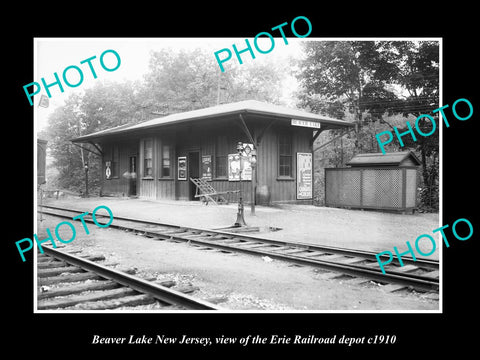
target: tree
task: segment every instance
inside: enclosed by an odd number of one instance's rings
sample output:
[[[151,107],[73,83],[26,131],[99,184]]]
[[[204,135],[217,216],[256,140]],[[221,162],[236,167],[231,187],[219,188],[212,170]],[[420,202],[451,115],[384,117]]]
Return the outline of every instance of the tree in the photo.
[[[79,109],[84,119],[85,128],[81,130],[86,134],[105,129],[125,124],[134,124],[142,121],[148,119],[148,115],[139,95],[140,83],[128,81],[123,83],[109,82],[98,82],[91,88],[87,88],[78,103]]]
[[[58,171],[58,185],[62,188],[82,192],[85,188],[82,180],[84,173],[84,165],[90,163],[90,155],[80,148],[73,145],[69,140],[79,136],[85,124],[82,124],[82,118],[79,106],[81,99],[80,95],[72,94],[66,101],[65,105],[56,109],[49,118],[48,128],[46,132],[49,143],[50,152],[54,159],[54,165]]]
[[[149,72],[145,75],[141,95],[146,106],[152,112],[163,114],[173,113],[208,107],[222,103],[226,103],[250,99],[256,99],[261,101],[278,102],[280,95],[280,86],[282,70],[276,65],[269,61],[232,66],[227,72],[221,73],[213,55],[201,49],[173,51],[164,49],[152,53],[149,66]]]
[[[363,146],[361,130],[365,123],[381,119],[382,114],[389,110],[390,103],[397,100],[396,94],[386,86],[392,67],[387,58],[380,56],[378,47],[374,41],[311,41],[305,43],[304,48],[307,57],[300,62],[300,71],[297,76],[301,83],[300,106],[309,108],[313,111],[339,118],[343,118],[346,110],[355,115],[356,129],[355,127],[356,138],[355,147],[362,153]],[[368,111],[369,117],[363,116]]]
[[[54,161],[55,166],[59,168],[58,185],[63,188],[83,192],[86,188],[87,177],[90,173],[89,188],[98,192],[101,177],[99,157],[87,150],[97,151],[94,147],[88,144],[82,144],[82,148],[71,143],[70,139],[83,135],[125,124],[133,124],[163,115],[212,106],[220,103],[252,99],[276,102],[280,99],[280,84],[284,70],[270,62],[232,66],[227,73],[221,73],[212,54],[199,49],[190,51],[182,50],[177,52],[166,50],[160,50],[151,54],[149,70],[142,81],[118,83],[98,81],[92,88],[85,89],[82,95],[71,95],[66,101],[65,105],[59,108],[50,116],[46,134]],[[85,170],[84,164],[88,164],[88,174]]]
[[[273,62],[271,58],[257,63],[251,62],[240,65],[233,66],[226,72],[221,74],[220,86],[225,90],[222,94],[221,101],[226,103],[251,99],[273,103],[279,103],[282,92],[281,83],[283,79],[283,74],[287,73],[287,64],[283,65]]]
[[[384,118],[389,115],[402,114],[406,117],[410,115],[417,117],[421,114],[429,113],[438,106],[438,74],[439,55],[438,42],[424,41],[329,41],[325,42],[306,42],[305,47],[306,58],[300,62],[300,71],[297,76],[302,86],[299,98],[300,106],[309,108],[313,111],[344,119],[346,112],[354,114],[356,125],[354,151],[374,150],[372,140],[377,132],[383,131],[380,126],[394,127]],[[438,132],[429,137],[417,137],[417,142],[405,140],[406,146],[414,149],[421,154],[423,181],[427,190],[422,193],[431,195],[422,197],[422,201],[429,207],[434,209],[439,206],[430,200],[438,194]],[[418,122],[420,129],[425,133],[430,133],[431,125],[424,119]]]
[[[395,82],[406,90],[408,94],[404,100],[398,103],[397,111],[401,111],[404,116],[413,115],[417,117],[423,114],[433,115],[432,111],[439,107],[439,46],[437,41],[424,41],[420,42],[404,41],[390,41],[383,44],[384,48],[391,54],[395,65]],[[405,145],[415,149],[420,152],[422,167],[423,182],[424,186],[420,194],[422,203],[426,209],[437,210],[439,203],[438,199],[439,151],[439,129],[427,137],[417,136],[417,142],[406,138]],[[430,133],[432,126],[429,120],[423,118],[418,122],[418,126],[423,133]],[[440,123],[436,114],[436,124]]]
[[[54,165],[58,171],[57,183],[59,187],[87,194],[91,190],[98,193],[100,186],[100,158],[93,152],[98,152],[96,148],[88,144],[82,144],[81,147],[72,143],[70,139],[126,123],[136,123],[146,117],[136,95],[136,85],[130,82],[123,83],[99,82],[93,87],[85,90],[84,94],[73,94],[68,97],[64,106],[59,107],[50,115],[45,135],[49,142],[50,153],[54,159]]]

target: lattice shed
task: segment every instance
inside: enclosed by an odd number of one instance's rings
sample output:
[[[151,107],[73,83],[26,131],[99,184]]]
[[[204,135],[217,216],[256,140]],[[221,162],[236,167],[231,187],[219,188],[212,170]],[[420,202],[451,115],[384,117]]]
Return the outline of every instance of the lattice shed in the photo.
[[[341,168],[325,168],[325,206],[336,207],[372,209],[379,210],[389,210],[414,213],[417,201],[417,171],[422,162],[410,151],[383,154],[379,153],[359,154],[355,156],[346,164],[351,167]]]

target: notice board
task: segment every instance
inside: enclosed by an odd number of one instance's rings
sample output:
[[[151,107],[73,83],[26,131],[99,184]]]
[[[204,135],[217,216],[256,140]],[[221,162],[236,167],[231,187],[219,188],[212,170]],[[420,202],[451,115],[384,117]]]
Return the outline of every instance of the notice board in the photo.
[[[312,199],[313,197],[312,171],[312,153],[297,153],[297,172],[296,181],[297,183],[296,190],[297,188],[296,195],[297,200]]]

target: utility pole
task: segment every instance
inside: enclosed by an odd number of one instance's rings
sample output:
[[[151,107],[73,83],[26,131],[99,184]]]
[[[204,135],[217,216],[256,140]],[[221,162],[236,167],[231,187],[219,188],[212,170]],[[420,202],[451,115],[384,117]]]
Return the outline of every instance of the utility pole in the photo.
[[[226,90],[226,87],[221,87],[220,85],[221,81],[221,77],[222,75],[220,71],[218,71],[217,82],[217,98],[216,105],[220,105],[220,94],[221,90]]]
[[[219,105],[220,103],[220,72],[218,72],[217,81],[217,100],[216,104]]]
[[[240,141],[237,145],[237,150],[239,158],[239,187],[240,187],[237,217],[236,221],[234,225],[236,227],[240,227],[247,226],[247,225],[244,219],[244,206],[243,202],[242,185],[242,174],[243,170],[242,163],[242,157],[243,145]]]
[[[86,186],[85,197],[89,197],[88,186],[88,172],[89,168],[88,166],[88,162],[86,162],[84,163],[85,177],[85,184]]]

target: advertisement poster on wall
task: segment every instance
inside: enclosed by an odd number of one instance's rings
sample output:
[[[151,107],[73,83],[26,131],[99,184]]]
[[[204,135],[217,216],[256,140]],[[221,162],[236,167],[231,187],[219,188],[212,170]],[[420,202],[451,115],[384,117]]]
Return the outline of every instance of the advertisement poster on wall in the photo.
[[[185,156],[181,156],[183,157],[178,157],[178,180],[187,180],[187,161]]]
[[[228,154],[228,181],[240,181],[240,156],[237,154]],[[250,160],[246,157],[242,157],[241,169],[242,171],[241,177],[242,181],[245,180],[252,181],[252,170]]]
[[[208,181],[211,181],[212,179],[212,164],[211,155],[203,155],[202,158],[202,178]]]
[[[312,153],[297,153],[297,200],[312,199]]]

